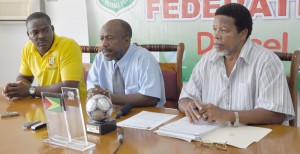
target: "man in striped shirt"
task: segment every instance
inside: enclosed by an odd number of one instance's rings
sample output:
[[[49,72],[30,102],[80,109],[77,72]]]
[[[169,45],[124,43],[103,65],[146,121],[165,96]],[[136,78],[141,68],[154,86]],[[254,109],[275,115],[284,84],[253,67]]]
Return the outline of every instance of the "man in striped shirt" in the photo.
[[[184,86],[180,96],[179,105],[179,110],[185,113],[191,122],[196,122],[202,119],[211,122],[217,121],[222,122],[228,121],[238,126],[239,122],[247,124],[280,124],[286,121],[293,119],[295,115],[288,87],[283,65],[279,58],[271,51],[263,47],[252,42],[249,37],[251,34],[253,22],[249,10],[242,5],[235,3],[231,3],[222,6],[216,10],[213,26],[214,34],[214,50],[206,53],[196,65],[188,82]]]

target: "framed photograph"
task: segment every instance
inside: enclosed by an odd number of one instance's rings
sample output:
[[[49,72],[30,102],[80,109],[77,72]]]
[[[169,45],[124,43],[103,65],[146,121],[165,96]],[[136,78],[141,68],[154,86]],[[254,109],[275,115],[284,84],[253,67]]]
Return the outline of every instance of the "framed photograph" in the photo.
[[[26,19],[32,12],[43,11],[44,9],[44,4],[43,0],[0,0],[0,21],[21,21],[26,20]]]

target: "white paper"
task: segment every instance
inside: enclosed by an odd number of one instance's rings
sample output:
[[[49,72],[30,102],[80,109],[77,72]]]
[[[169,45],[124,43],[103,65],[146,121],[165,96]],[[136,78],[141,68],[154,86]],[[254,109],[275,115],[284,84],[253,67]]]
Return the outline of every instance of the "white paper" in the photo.
[[[157,130],[154,132],[158,134],[158,135],[171,137],[180,139],[188,141],[196,140],[201,140],[203,136],[219,128],[224,126],[225,123],[209,123],[205,121],[201,120],[199,122],[195,123],[190,123],[187,117],[183,117],[183,118],[173,122],[161,127]]]
[[[161,127],[158,129],[165,131],[170,131],[170,132],[186,134],[197,136],[203,136],[203,134],[207,134],[207,133],[217,129],[223,126],[225,124],[215,123],[209,123],[205,121],[201,120],[199,122],[195,123],[190,123],[187,117],[184,117],[178,120]]]
[[[159,113],[153,112],[143,111],[127,119],[117,123],[118,126],[120,126],[132,128],[143,129],[147,130],[151,130],[160,125],[175,117],[176,117],[176,115],[170,114]]]
[[[195,136],[195,135],[184,134],[176,133],[168,131],[160,130],[160,129],[153,132],[157,133],[159,135],[164,136],[176,138],[191,142],[191,141],[196,139]]]

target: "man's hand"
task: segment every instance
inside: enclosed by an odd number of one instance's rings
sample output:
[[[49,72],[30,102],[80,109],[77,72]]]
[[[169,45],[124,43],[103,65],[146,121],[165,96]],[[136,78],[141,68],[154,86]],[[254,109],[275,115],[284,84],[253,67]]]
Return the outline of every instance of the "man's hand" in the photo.
[[[22,81],[18,81],[15,83],[7,83],[9,84],[5,85],[4,89],[3,94],[4,95],[6,99],[10,100],[15,97],[25,97],[30,96],[29,91],[28,91],[31,85]]]
[[[232,116],[230,115],[234,113],[231,111],[220,108],[212,104],[206,104],[205,106],[204,104],[202,108],[203,112],[203,116],[207,117],[207,122],[211,123],[212,122],[219,121],[217,122],[222,122],[231,121]]]
[[[110,95],[108,91],[107,90],[107,89],[102,88],[98,85],[94,85],[95,88],[92,88],[88,90],[88,94],[87,99],[89,99],[93,96],[97,94],[100,94],[105,95],[110,98]]]
[[[202,110],[203,108],[201,104],[199,102],[195,101],[190,101],[187,105],[185,109],[185,115],[188,117],[189,121],[194,123],[199,121],[202,117],[203,119],[203,115],[204,111]]]
[[[223,122],[228,121],[231,119],[230,116],[231,112],[227,110],[222,109],[212,104],[209,104],[203,105],[196,101],[190,101],[187,106],[185,110],[185,113],[189,120],[189,121],[194,123],[197,122],[202,119],[203,120],[209,122],[209,123],[217,121],[219,122]]]

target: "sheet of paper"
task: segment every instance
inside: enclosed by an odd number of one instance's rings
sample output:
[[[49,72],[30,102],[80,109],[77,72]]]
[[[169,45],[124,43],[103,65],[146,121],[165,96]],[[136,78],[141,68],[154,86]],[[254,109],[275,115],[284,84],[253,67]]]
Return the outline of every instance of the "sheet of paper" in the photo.
[[[271,129],[267,128],[256,127],[250,126],[242,126],[238,127],[223,127],[207,135],[203,138],[204,142],[205,140],[207,141],[225,143],[240,148],[246,148],[251,144],[254,142],[258,142],[260,140],[270,132],[272,131]]]
[[[176,115],[170,114],[159,113],[153,112],[143,111],[127,119],[117,123],[118,126],[134,128],[140,129],[151,130],[160,125],[175,117],[176,117]]]
[[[205,121],[201,120],[199,122],[195,123],[190,123],[187,117],[184,117],[178,120],[161,127],[158,129],[165,131],[169,131],[175,133],[187,134],[197,136],[203,136],[203,134],[206,134],[223,126],[225,124],[215,123],[209,123]]]
[[[166,131],[158,129],[159,130],[153,131],[157,134],[163,136],[171,137],[181,139],[186,141],[191,142],[191,141],[196,139],[195,135],[184,134],[171,132],[170,131]]]

